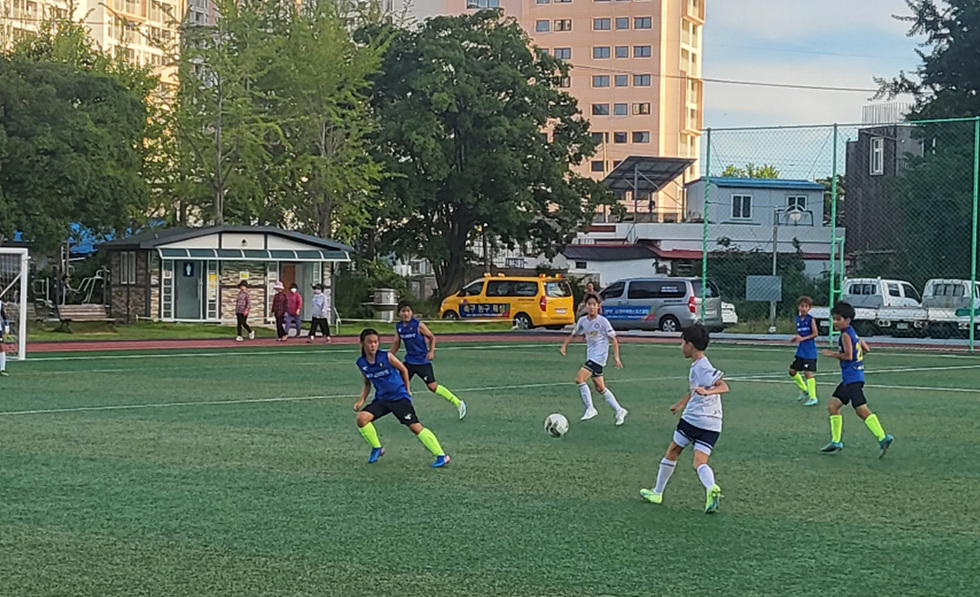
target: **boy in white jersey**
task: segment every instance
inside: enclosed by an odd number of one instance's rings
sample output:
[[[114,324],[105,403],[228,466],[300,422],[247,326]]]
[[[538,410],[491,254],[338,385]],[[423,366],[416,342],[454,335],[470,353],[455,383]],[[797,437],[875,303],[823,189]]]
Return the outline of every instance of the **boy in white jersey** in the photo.
[[[587,345],[587,361],[579,371],[575,380],[586,408],[582,421],[588,420],[598,415],[593,403],[590,389],[586,383],[590,376],[597,391],[602,395],[615,412],[615,425],[622,425],[629,412],[619,404],[614,395],[604,384],[603,368],[607,362],[610,342],[613,347],[616,368],[622,368],[619,352],[619,347],[615,332],[607,319],[599,314],[600,301],[597,295],[591,294],[586,297],[586,315],[580,318],[574,330],[559,349],[563,357],[570,342],[577,336],[585,336]]]
[[[709,457],[722,429],[722,410],[721,395],[729,391],[722,372],[714,368],[704,354],[709,342],[709,333],[700,323],[684,330],[682,334],[682,350],[685,357],[692,360],[690,371],[690,392],[670,408],[674,414],[683,409],[682,416],[674,433],[673,440],[660,464],[655,489],[641,489],[641,496],[648,501],[657,504],[662,503],[662,494],[684,448],[694,443],[694,466],[700,479],[706,490],[706,513],[717,512],[721,496],[721,488],[715,483],[714,472],[708,464]]]

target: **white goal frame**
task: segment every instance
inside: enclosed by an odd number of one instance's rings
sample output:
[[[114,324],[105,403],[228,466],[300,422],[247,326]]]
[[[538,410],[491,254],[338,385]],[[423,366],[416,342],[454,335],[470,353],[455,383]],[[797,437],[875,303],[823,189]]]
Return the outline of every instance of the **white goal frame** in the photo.
[[[27,314],[29,278],[29,251],[25,248],[0,247],[0,256],[7,255],[19,256],[20,271],[12,280],[3,284],[0,288],[0,300],[6,304],[4,309],[11,320],[15,318],[7,304],[17,308],[16,323],[16,331],[12,327],[11,332],[16,334],[17,344],[17,360],[24,360],[26,356]],[[4,300],[4,296],[10,296],[14,287],[19,283],[19,304]]]

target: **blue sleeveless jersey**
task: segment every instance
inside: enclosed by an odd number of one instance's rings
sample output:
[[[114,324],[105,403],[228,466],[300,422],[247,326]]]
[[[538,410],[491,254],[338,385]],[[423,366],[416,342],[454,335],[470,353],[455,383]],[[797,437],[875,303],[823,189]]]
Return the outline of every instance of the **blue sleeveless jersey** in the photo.
[[[811,339],[800,342],[795,356],[805,359],[818,359],[816,343],[815,339]],[[812,334],[812,326],[813,318],[808,315],[804,316],[796,316],[796,322],[797,334],[804,337]]]
[[[852,346],[852,360],[848,361],[841,360],[840,364],[842,373],[842,382],[846,384],[865,381],[864,373],[863,354],[858,336],[851,326],[841,332],[841,337],[838,343],[843,353],[843,345],[842,338],[845,333],[851,338]]]
[[[413,318],[408,324],[404,323],[400,321],[396,323],[396,331],[405,347],[406,351],[405,363],[413,365],[423,365],[431,363],[427,358],[428,348],[425,337],[419,331],[420,322]]]
[[[379,350],[375,356],[375,363],[371,363],[363,356],[358,359],[356,363],[363,376],[371,382],[375,390],[375,400],[386,401],[393,401],[403,399],[411,399],[399,371],[390,364],[387,351]]]

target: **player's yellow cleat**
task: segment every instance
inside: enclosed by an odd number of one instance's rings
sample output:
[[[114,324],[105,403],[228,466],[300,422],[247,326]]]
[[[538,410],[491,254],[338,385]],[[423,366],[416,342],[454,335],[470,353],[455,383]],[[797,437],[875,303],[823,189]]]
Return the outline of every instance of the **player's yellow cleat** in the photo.
[[[662,504],[662,494],[655,493],[649,489],[641,489],[640,494],[642,498],[651,503],[658,504]]]
[[[720,504],[720,498],[722,497],[720,485],[714,484],[706,491],[706,502],[705,513],[709,514],[717,512]]]

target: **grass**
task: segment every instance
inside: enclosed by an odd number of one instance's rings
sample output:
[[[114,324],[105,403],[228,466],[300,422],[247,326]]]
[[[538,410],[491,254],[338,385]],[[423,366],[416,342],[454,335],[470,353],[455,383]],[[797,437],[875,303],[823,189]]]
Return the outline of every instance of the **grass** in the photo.
[[[632,415],[617,429],[604,403],[597,419],[579,424],[580,400],[570,380],[585,354],[581,346],[562,359],[555,344],[453,345],[447,342],[436,356],[438,379],[468,402],[470,414],[459,423],[451,405],[414,383],[419,419],[434,431],[454,460],[447,470],[429,469],[431,458],[418,441],[389,417],[376,424],[389,453],[376,465],[366,465],[367,447],[353,426],[352,402],[360,388],[353,347],[242,348],[223,351],[49,355],[14,364],[0,383],[0,568],[4,597],[175,595],[216,596],[425,596],[856,595],[975,595],[980,563],[975,556],[980,524],[973,497],[980,489],[979,393],[975,383],[980,357],[872,353],[868,360],[868,400],[896,441],[886,460],[878,460],[875,440],[851,411],[844,415],[844,452],[828,456],[817,453],[829,436],[825,409],[798,406],[795,387],[785,375],[792,349],[713,346],[708,355],[730,378],[722,437],[711,460],[725,495],[719,515],[703,515],[703,491],[685,453],[659,507],[641,502],[637,490],[650,485],[676,422],[667,407],[686,391],[687,364],[673,345],[624,344],[624,371],[611,371],[606,380]],[[570,434],[556,441],[543,433],[542,422],[550,412],[563,412],[572,422]],[[825,359],[819,389],[823,404],[838,377]]]

